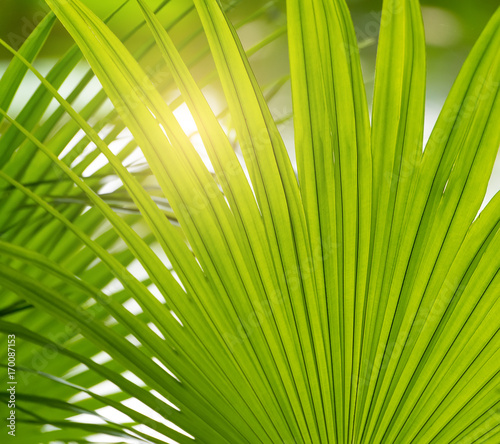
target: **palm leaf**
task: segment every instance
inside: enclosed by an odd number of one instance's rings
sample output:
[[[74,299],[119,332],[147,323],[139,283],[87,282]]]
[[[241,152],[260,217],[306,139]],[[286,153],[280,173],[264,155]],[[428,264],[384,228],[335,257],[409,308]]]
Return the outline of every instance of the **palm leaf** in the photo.
[[[344,0],[287,1],[287,22],[245,52],[236,29],[264,16],[271,6],[257,7],[233,25],[231,7],[209,0],[177,5],[173,2],[126,1],[103,21],[79,0],[47,0],[52,10],[17,52],[1,41],[14,58],[0,81],[0,179],[2,183],[0,226],[0,332],[15,336],[19,353],[16,370],[18,426],[22,442],[86,442],[102,434],[124,442],[278,443],[496,442],[498,408],[500,195],[496,195],[479,214],[499,146],[500,10],[493,15],[463,66],[424,150],[425,39],[418,1],[384,0],[377,58],[372,114],[370,122],[354,27]],[[258,83],[249,57],[278,38],[287,30],[288,37],[297,174],[267,102],[288,79],[288,74],[265,87]],[[57,17],[76,43],[44,77],[35,67],[36,59]],[[15,118],[9,107],[28,70],[41,84]],[[205,148],[200,154],[172,112],[185,101]],[[132,8],[145,19],[121,38],[113,32],[123,7]],[[65,98],[59,89],[84,56],[90,68]],[[226,104],[217,114],[205,97],[203,87],[220,81]],[[142,64],[156,50],[170,75],[148,75]],[[179,44],[170,32],[188,16],[198,23]],[[80,108],[76,101],[95,75],[102,88]],[[197,78],[192,69],[208,56],[216,68]],[[201,36],[207,41],[190,59],[181,50]],[[135,33],[147,29],[152,33],[142,48],[132,50]],[[146,158],[139,170],[126,160],[138,146]],[[237,150],[220,120],[229,115],[236,134]],[[112,145],[126,129],[132,139],[116,152]],[[99,157],[106,160],[90,177],[85,172]],[[176,87],[181,95],[167,103],[165,95]],[[115,179],[115,191],[103,192],[102,185]],[[46,112],[53,98],[59,105]]]

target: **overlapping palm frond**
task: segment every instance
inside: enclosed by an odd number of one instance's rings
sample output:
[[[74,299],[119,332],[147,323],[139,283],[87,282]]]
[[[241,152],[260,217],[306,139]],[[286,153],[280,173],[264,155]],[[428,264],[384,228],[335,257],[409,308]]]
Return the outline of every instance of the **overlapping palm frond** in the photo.
[[[237,34],[238,26],[260,18],[272,6],[266,5],[234,24],[227,16],[231,7],[212,0],[195,0],[169,16],[170,2],[130,1],[145,21],[120,38],[107,25],[118,21],[120,9],[103,21],[79,0],[46,0],[52,11],[17,52],[2,42],[14,58],[0,81],[0,178],[2,193],[0,220],[0,332],[16,336],[18,442],[85,442],[112,437],[121,442],[236,443],[494,443],[498,441],[499,341],[500,196],[496,195],[478,216],[499,146],[500,10],[491,18],[460,72],[424,151],[425,41],[417,0],[385,0],[381,22],[371,123],[354,29],[345,0],[287,0],[287,24],[297,173],[267,102],[288,79],[288,74],[260,86],[248,57],[285,33],[283,26],[246,51]],[[76,43],[44,77],[36,69],[36,57],[58,18]],[[37,77],[40,87],[16,116],[8,109],[26,73]],[[203,144],[201,152],[184,130],[172,110],[186,103]],[[69,95],[62,95],[60,87],[84,56],[89,68]],[[219,81],[227,103],[215,113],[202,88]],[[171,38],[172,27],[189,15],[198,23],[180,44]],[[151,42],[138,50],[126,47],[136,31],[149,29]],[[189,60],[182,56],[182,48],[201,35],[207,46]],[[102,86],[80,109],[75,104],[95,75]],[[160,72],[146,73],[142,61],[152,51],[162,59]],[[217,70],[193,77],[193,66],[209,55]],[[138,146],[145,159],[138,168],[131,159]],[[220,124],[224,116],[230,116],[231,132]],[[166,103],[175,86],[181,94]],[[117,149],[116,143],[125,133],[127,140]]]

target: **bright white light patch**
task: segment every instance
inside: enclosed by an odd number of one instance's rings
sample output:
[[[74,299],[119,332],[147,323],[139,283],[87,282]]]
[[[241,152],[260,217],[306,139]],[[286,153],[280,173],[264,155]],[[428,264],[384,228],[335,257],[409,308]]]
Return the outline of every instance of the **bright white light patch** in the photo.
[[[98,364],[103,364],[112,360],[111,356],[107,353],[103,351],[90,358],[93,359],[91,360]]]
[[[166,372],[178,381],[180,382],[180,381],[173,372],[170,371],[160,360],[155,357],[153,357],[152,360]]]
[[[441,47],[447,47],[455,45],[461,41],[463,34],[462,25],[457,17],[452,12],[442,8],[426,6],[422,6],[422,12],[425,28],[426,43],[429,45]]]

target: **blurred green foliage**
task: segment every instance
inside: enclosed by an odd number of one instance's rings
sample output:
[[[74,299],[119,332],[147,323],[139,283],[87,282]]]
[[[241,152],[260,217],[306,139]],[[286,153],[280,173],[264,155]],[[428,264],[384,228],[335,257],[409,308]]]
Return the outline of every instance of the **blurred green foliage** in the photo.
[[[0,0],[0,37],[12,46],[17,49],[49,10],[44,0]],[[141,16],[134,2],[121,0],[83,0],[96,14],[103,18],[123,4],[127,3],[120,12],[120,26],[127,24],[131,29]],[[59,56],[71,43],[69,36],[60,25],[55,27],[52,36],[45,46],[43,56]],[[244,15],[246,10],[253,11],[261,5],[268,3],[275,3],[278,9],[285,2],[281,0],[276,1],[262,0],[246,0],[235,2],[226,0],[221,2],[227,4],[238,3],[236,15],[239,19]],[[170,0],[169,11],[171,11],[177,7],[184,9],[187,0]],[[0,58],[10,58],[7,52],[0,50]],[[154,7],[163,0],[151,0],[150,4]]]
[[[457,45],[472,45],[490,17],[498,6],[498,0],[479,0],[475,1],[465,0],[424,0],[420,2],[423,8],[438,8],[447,11],[456,17],[461,27],[461,38],[457,41]],[[353,16],[354,23],[360,25],[369,19],[370,12],[376,11],[380,11],[382,6],[382,0],[347,0]]]
[[[421,2],[423,8],[433,8],[434,12],[439,12],[436,7],[448,12],[455,19],[460,28],[456,30],[456,37],[453,46],[458,47],[462,46],[470,47],[499,3],[497,0],[481,0],[477,1],[463,0],[425,0]],[[0,0],[0,37],[15,46],[19,45],[48,10],[48,8],[43,0]],[[371,28],[374,17],[378,14],[381,9],[382,0],[348,0],[354,20],[358,30],[362,29],[367,26]],[[59,54],[68,44],[68,37],[62,28],[58,27],[55,31],[59,38],[53,38],[47,46],[46,53],[52,55]],[[104,15],[121,4],[124,0],[84,0],[98,15]],[[240,15],[245,8],[245,3],[254,8],[256,3],[266,3],[266,0],[243,0],[238,11]],[[137,18],[136,11],[132,8],[128,8],[128,14],[123,15],[121,19],[128,18],[131,26]],[[433,25],[443,28],[447,26],[446,15],[441,15]],[[278,7],[284,8],[283,1],[277,0]],[[7,55],[1,52],[0,57]]]
[[[467,54],[498,5],[498,0],[424,0],[421,2],[426,32],[428,63],[428,95],[439,102],[443,101]],[[370,101],[372,91],[377,39],[383,0],[347,0],[361,47],[361,56],[367,92]],[[49,9],[44,0],[0,0],[0,37],[17,49]],[[285,0],[220,0],[225,5],[238,4],[229,15],[234,22],[242,20],[263,5],[270,5],[266,14],[239,30],[240,37],[247,48],[257,43],[285,23]],[[252,59],[253,66],[260,81],[265,83],[287,72],[287,58],[286,39],[281,38]],[[61,25],[56,25],[40,56],[57,58],[71,45],[71,39]],[[119,36],[123,35],[137,23],[141,16],[134,1],[128,1],[116,18],[116,27],[111,21],[110,26]],[[102,18],[123,4],[125,0],[83,0],[87,5]],[[170,32],[176,42],[182,42],[187,31],[197,24],[195,15],[191,14]],[[151,35],[147,31],[137,33],[132,42],[128,43],[129,49],[140,48]],[[187,57],[194,55],[205,42],[203,38],[197,38],[182,53]],[[175,8],[185,9],[187,0],[170,0],[168,10],[175,12]],[[0,61],[10,59],[10,54],[0,48]],[[155,67],[155,51],[144,63]],[[202,74],[207,69],[207,65],[200,65],[197,71]],[[154,7],[164,0],[150,0],[150,5]]]

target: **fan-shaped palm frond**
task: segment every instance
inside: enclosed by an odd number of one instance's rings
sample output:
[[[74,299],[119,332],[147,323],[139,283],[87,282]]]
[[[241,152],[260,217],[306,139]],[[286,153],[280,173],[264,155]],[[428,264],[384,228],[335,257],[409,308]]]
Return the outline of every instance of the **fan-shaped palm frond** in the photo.
[[[18,51],[0,42],[14,57],[0,81],[0,285],[2,290],[0,330],[11,343],[1,351],[7,376],[9,357],[16,351],[16,367],[7,383],[15,381],[15,431],[18,442],[85,442],[115,438],[117,442],[240,443],[498,443],[499,339],[500,198],[498,193],[479,214],[499,145],[500,9],[492,16],[462,68],[424,150],[425,39],[417,0],[384,0],[380,30],[371,122],[354,28],[345,0],[287,0],[285,24],[244,49],[237,29],[266,15],[275,5],[225,4],[215,0],[127,2],[102,20],[79,0],[46,0],[52,10]],[[249,58],[288,31],[290,71],[258,82]],[[37,58],[57,18],[76,43],[44,76],[36,69]],[[293,113],[273,117],[267,102],[291,79]],[[27,75],[35,77],[39,88],[17,113],[10,106]],[[293,116],[296,172],[278,125]],[[142,19],[135,28],[120,35],[120,11],[131,7]],[[174,110],[186,104],[201,144],[180,125]],[[216,112],[204,87],[219,84],[225,100]],[[199,38],[202,48],[187,58],[182,50]],[[68,95],[61,87],[76,72],[80,75]],[[150,32],[146,45],[134,45],[136,33]],[[240,6],[246,15],[229,20]],[[182,39],[173,39],[176,28],[184,30]],[[144,68],[155,57],[157,69]],[[203,60],[203,75],[193,72]],[[11,393],[0,394],[6,404]]]

